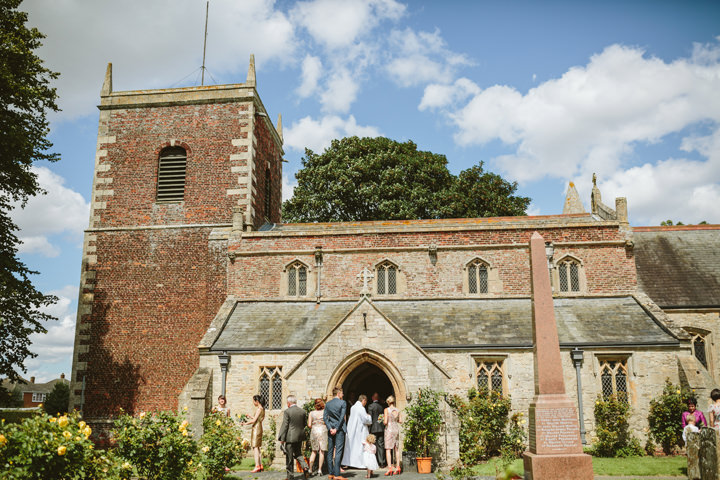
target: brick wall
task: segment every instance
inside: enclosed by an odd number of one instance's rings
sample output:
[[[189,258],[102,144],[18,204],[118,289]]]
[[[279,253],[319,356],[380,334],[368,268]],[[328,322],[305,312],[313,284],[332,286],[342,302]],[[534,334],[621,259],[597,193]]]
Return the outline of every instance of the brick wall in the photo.
[[[178,395],[198,365],[198,344],[225,296],[225,259],[226,243],[207,241],[211,228],[185,228],[97,233],[97,256],[94,286],[89,293],[93,295],[92,314],[81,319],[81,328],[89,328],[89,349],[78,355],[78,362],[87,362],[87,370],[77,372],[78,381],[86,375],[86,401],[85,416],[94,417],[117,413],[119,408],[131,411],[175,408]]]

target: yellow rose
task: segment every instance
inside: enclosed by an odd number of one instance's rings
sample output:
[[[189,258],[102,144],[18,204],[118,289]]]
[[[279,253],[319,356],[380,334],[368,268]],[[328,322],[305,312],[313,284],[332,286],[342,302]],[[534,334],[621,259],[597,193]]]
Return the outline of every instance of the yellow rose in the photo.
[[[92,431],[91,427],[87,426],[82,430],[82,433],[87,437],[89,437],[91,435]]]
[[[187,430],[183,430],[182,433],[183,436],[187,436],[188,434]]]
[[[183,409],[183,411],[188,411],[188,407],[186,406],[184,406]]]
[[[41,402],[39,405],[38,403],[38,408],[42,408],[43,406],[43,405]]]
[[[681,390],[677,390],[676,392],[677,394],[681,394]]]
[[[68,418],[65,414],[64,416],[58,418],[57,422],[59,426],[63,428],[67,426],[68,424]]]
[[[68,431],[67,430],[63,432],[63,436],[68,440],[72,437],[72,434]]]
[[[7,441],[6,437],[2,434],[0,434],[0,446],[4,446],[7,442]]]
[[[50,423],[53,423],[57,421],[58,420],[54,417],[50,417],[49,420]]]
[[[202,452],[205,453],[207,453],[210,449],[210,447],[209,446],[205,446],[202,448]]]
[[[61,455],[65,455],[67,450],[66,446],[62,445],[60,445],[57,450],[58,455],[63,456]]]
[[[141,419],[145,417],[146,416],[146,412],[142,412],[139,414],[139,418],[141,418]]]
[[[73,439],[76,441],[81,441],[81,437],[77,436]]]
[[[217,420],[216,423],[217,426],[219,426],[223,423],[219,420]]]
[[[182,426],[186,428],[189,424],[190,423],[186,420],[185,420],[181,423],[181,427]]]
[[[86,426],[86,422],[82,421],[81,420],[78,424],[78,426],[81,430],[82,429]]]
[[[124,462],[122,466],[122,469],[131,469],[132,467],[130,463],[128,462]]]

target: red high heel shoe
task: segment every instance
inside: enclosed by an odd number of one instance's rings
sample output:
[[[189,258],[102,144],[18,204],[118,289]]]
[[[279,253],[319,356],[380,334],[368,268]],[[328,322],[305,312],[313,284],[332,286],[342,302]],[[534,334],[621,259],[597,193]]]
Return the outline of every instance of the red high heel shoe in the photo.
[[[388,468],[388,469],[384,475],[385,476],[390,476],[394,474],[394,470],[392,468]]]
[[[400,475],[401,473],[401,468],[398,466],[395,471],[394,474],[395,475]]]
[[[255,473],[263,471],[263,467],[261,464],[260,466],[256,466],[255,469],[252,470],[251,473]]]

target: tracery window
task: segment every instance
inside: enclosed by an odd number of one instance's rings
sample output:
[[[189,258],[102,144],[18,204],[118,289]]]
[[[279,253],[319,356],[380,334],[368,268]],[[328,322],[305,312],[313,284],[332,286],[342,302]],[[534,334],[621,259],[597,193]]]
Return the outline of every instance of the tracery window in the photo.
[[[628,402],[628,378],[627,359],[608,359],[606,360],[600,360],[601,384],[602,394],[604,398],[615,396],[620,400]]]
[[[687,332],[692,336],[691,341],[693,353],[696,359],[707,369],[708,367],[707,342],[707,335],[705,332],[691,331]]]
[[[580,266],[579,262],[573,259],[566,259],[560,261],[557,265],[559,285],[559,291],[564,292],[580,292]]]
[[[159,156],[157,194],[156,198],[158,202],[178,202],[183,200],[186,180],[187,155],[185,149],[181,147],[169,147],[162,150]]]
[[[476,359],[476,378],[478,390],[481,392],[504,394],[503,377],[504,379],[503,360],[501,359]]]
[[[488,293],[488,265],[484,262],[478,259],[476,259],[469,263],[467,267],[468,283],[468,292],[471,294],[484,293]]]
[[[397,266],[388,261],[386,261],[376,266],[376,290],[378,295],[393,294],[397,294],[397,274],[398,270]]]
[[[287,267],[287,275],[288,287],[287,291],[289,296],[307,296],[307,281],[308,271],[306,266],[300,262],[296,261]]]
[[[282,382],[282,367],[261,367],[261,370],[259,380],[259,393],[262,398],[267,401],[268,408],[274,410],[278,410],[282,409]]]

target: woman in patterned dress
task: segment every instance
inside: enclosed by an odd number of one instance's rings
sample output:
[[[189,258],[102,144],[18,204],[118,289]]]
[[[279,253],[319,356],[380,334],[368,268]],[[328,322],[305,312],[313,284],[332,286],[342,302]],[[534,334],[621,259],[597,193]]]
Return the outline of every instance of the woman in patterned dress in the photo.
[[[384,476],[395,475],[399,475],[401,472],[399,453],[399,424],[401,423],[400,412],[395,405],[395,397],[391,395],[385,400],[389,407],[384,409],[383,422],[385,425],[384,437],[388,469]],[[392,461],[392,453],[394,453],[395,463],[395,468],[393,468]]]
[[[713,401],[709,408],[709,413],[710,427],[720,431],[720,389],[715,388],[711,392],[710,396]]]
[[[314,465],[316,454],[318,455],[318,471],[312,473],[322,472],[322,467],[324,463],[325,452],[328,448],[328,430],[323,418],[324,413],[325,403],[321,398],[317,398],[314,403],[315,409],[308,416],[308,421],[307,425],[310,429],[310,439],[312,452],[309,461],[309,465],[311,469]]]
[[[252,473],[263,471],[261,451],[263,432],[262,423],[264,419],[265,411],[262,397],[259,395],[253,395],[253,403],[256,408],[255,414],[251,420],[243,423],[243,425],[252,425],[250,444],[254,454],[255,467]]]

